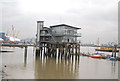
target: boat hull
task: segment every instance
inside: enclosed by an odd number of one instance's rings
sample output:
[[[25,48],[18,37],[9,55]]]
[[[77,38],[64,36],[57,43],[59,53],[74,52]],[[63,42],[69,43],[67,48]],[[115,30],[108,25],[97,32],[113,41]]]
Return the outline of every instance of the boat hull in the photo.
[[[93,58],[101,58],[101,56],[90,56]]]
[[[90,57],[95,58],[101,58],[101,55],[93,55]]]
[[[107,49],[95,49],[95,51],[99,51],[110,52],[115,52],[115,51]],[[119,50],[116,50],[116,52],[119,52]]]
[[[109,60],[112,60],[115,61],[119,59],[115,58],[109,58]]]

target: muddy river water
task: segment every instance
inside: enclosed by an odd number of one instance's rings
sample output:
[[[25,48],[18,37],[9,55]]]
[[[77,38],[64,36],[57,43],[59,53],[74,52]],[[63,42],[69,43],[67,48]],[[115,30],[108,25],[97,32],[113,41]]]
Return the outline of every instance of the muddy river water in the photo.
[[[80,56],[80,58],[79,60],[63,59],[48,58],[40,57],[35,57],[35,54],[32,47],[29,47],[28,50],[27,54],[27,58],[25,60],[24,55],[24,49],[22,48],[10,48],[15,51],[14,52],[0,53],[0,58],[2,58],[0,65],[1,63],[2,65],[1,70],[0,72],[2,76],[1,77],[5,79],[117,79],[118,77],[118,61],[111,61],[107,59],[95,59],[90,57]],[[81,52],[90,52],[90,53],[94,52],[95,47],[81,47]]]

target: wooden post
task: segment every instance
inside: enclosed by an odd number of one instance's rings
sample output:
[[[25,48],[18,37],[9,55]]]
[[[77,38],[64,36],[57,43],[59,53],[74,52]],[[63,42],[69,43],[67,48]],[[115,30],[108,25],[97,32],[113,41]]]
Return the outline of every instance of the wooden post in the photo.
[[[77,61],[77,45],[75,45],[75,58]]]
[[[51,44],[49,42],[48,53],[48,57],[52,56],[51,55]]]
[[[55,44],[55,60],[57,56],[57,44]]]
[[[46,56],[45,51],[45,43],[43,44],[44,52],[44,56]]]
[[[27,45],[25,48],[24,60],[24,65],[26,68],[27,58]]]
[[[62,58],[65,54],[64,47],[62,44],[62,53],[61,51]]]
[[[27,45],[25,48],[25,57],[27,57]]]
[[[36,56],[40,56],[40,48],[38,46],[36,49]]]
[[[71,45],[69,45],[68,50],[69,54],[68,52],[68,59],[71,57],[71,53],[70,48],[71,50]]]
[[[60,58],[60,45],[58,45],[58,58]]]
[[[67,57],[68,47],[66,45],[64,49],[65,53],[65,60]]]
[[[114,45],[114,50],[115,48],[114,53],[115,53],[114,56],[116,58],[117,46],[118,45]]]
[[[42,49],[43,51],[42,47],[40,47],[40,52],[42,58]]]
[[[46,42],[46,56],[48,56],[48,44]]]
[[[74,58],[74,44],[72,44],[72,61]]]
[[[78,45],[78,60],[79,62],[80,52],[80,45]]]
[[[110,57],[114,57],[114,47],[112,50],[112,56]]]
[[[64,54],[64,48],[62,43],[61,48],[61,60]]]

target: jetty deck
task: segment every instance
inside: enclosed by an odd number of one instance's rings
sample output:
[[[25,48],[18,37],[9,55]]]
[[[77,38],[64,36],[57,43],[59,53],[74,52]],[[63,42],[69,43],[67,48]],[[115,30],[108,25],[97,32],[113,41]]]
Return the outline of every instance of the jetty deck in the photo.
[[[32,44],[8,44],[4,43],[2,44],[1,45],[1,46],[10,47],[22,47],[20,48],[31,46],[36,46]]]

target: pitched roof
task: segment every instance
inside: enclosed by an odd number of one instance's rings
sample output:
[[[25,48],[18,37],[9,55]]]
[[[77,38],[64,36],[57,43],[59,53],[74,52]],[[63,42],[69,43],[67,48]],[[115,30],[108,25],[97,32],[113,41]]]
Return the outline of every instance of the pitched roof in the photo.
[[[65,26],[76,29],[82,29],[80,28],[74,27],[69,25],[63,24],[59,24],[61,25],[56,25],[50,26],[50,28],[62,26]]]

